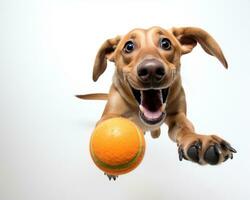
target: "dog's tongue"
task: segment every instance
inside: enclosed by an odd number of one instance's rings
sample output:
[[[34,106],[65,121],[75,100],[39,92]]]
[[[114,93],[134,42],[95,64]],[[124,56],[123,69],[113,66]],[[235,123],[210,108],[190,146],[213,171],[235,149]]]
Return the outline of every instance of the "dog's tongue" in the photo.
[[[157,119],[161,116],[162,112],[160,109],[156,111],[153,112],[144,107],[143,112],[144,116],[149,119],[152,120]]]

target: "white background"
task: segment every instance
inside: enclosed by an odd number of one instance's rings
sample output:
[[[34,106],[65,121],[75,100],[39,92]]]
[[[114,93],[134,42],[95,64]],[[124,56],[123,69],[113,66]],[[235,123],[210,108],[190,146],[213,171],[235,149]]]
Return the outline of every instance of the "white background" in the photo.
[[[249,148],[249,107],[250,97],[248,88],[250,84],[249,73],[250,4],[248,0],[234,1],[194,1],[159,0],[119,1],[42,0],[28,0],[24,1],[2,0],[0,4],[0,116],[0,200],[88,200],[102,199],[139,200],[188,199],[219,200],[249,199],[249,186],[250,173]],[[179,162],[176,145],[167,137],[167,127],[163,125],[161,138],[155,140],[146,134],[147,149],[143,162],[136,170],[111,182],[94,166],[89,153],[89,139],[96,121],[100,118],[105,102],[84,101],[74,98],[74,94],[93,92],[107,92],[110,84],[114,66],[110,65],[107,70],[97,83],[92,82],[92,68],[96,52],[104,40],[126,32],[135,27],[146,28],[157,25],[167,28],[174,26],[198,26],[208,31],[220,44],[229,63],[229,69],[225,70],[215,58],[207,55],[198,45],[192,53],[182,58],[182,70],[183,84],[187,94],[188,116],[195,125],[197,132],[209,134],[216,133],[229,141],[238,151],[234,159],[217,166],[201,166],[187,161]]]

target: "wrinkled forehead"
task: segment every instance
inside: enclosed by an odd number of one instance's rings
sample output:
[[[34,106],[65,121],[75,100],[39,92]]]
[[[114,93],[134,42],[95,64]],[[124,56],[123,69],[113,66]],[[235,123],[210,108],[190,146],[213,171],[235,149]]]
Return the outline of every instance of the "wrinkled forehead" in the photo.
[[[152,27],[148,29],[138,29],[140,28],[134,29],[132,30],[123,37],[121,43],[125,43],[127,41],[131,40],[146,44],[149,43],[154,43],[155,40],[158,40],[158,38],[164,36],[174,40],[173,36],[169,30],[166,30],[160,27]]]

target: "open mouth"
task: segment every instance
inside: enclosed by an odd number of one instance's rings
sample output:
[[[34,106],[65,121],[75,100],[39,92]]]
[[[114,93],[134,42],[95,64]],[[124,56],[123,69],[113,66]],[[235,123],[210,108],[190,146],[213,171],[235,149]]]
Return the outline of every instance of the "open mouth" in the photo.
[[[165,115],[166,102],[169,91],[169,88],[161,89],[155,89],[139,90],[132,87],[131,86],[133,94],[139,105],[139,110],[140,108],[139,115],[141,119],[141,120],[147,124],[152,125],[158,124],[164,120],[166,113]]]

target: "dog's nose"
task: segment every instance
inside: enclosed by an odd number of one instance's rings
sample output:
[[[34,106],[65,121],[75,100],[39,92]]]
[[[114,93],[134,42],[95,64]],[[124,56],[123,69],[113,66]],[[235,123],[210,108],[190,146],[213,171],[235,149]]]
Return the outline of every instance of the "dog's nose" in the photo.
[[[162,63],[156,59],[147,59],[140,63],[137,69],[137,73],[139,78],[144,82],[159,82],[164,78],[166,73],[164,67]]]

